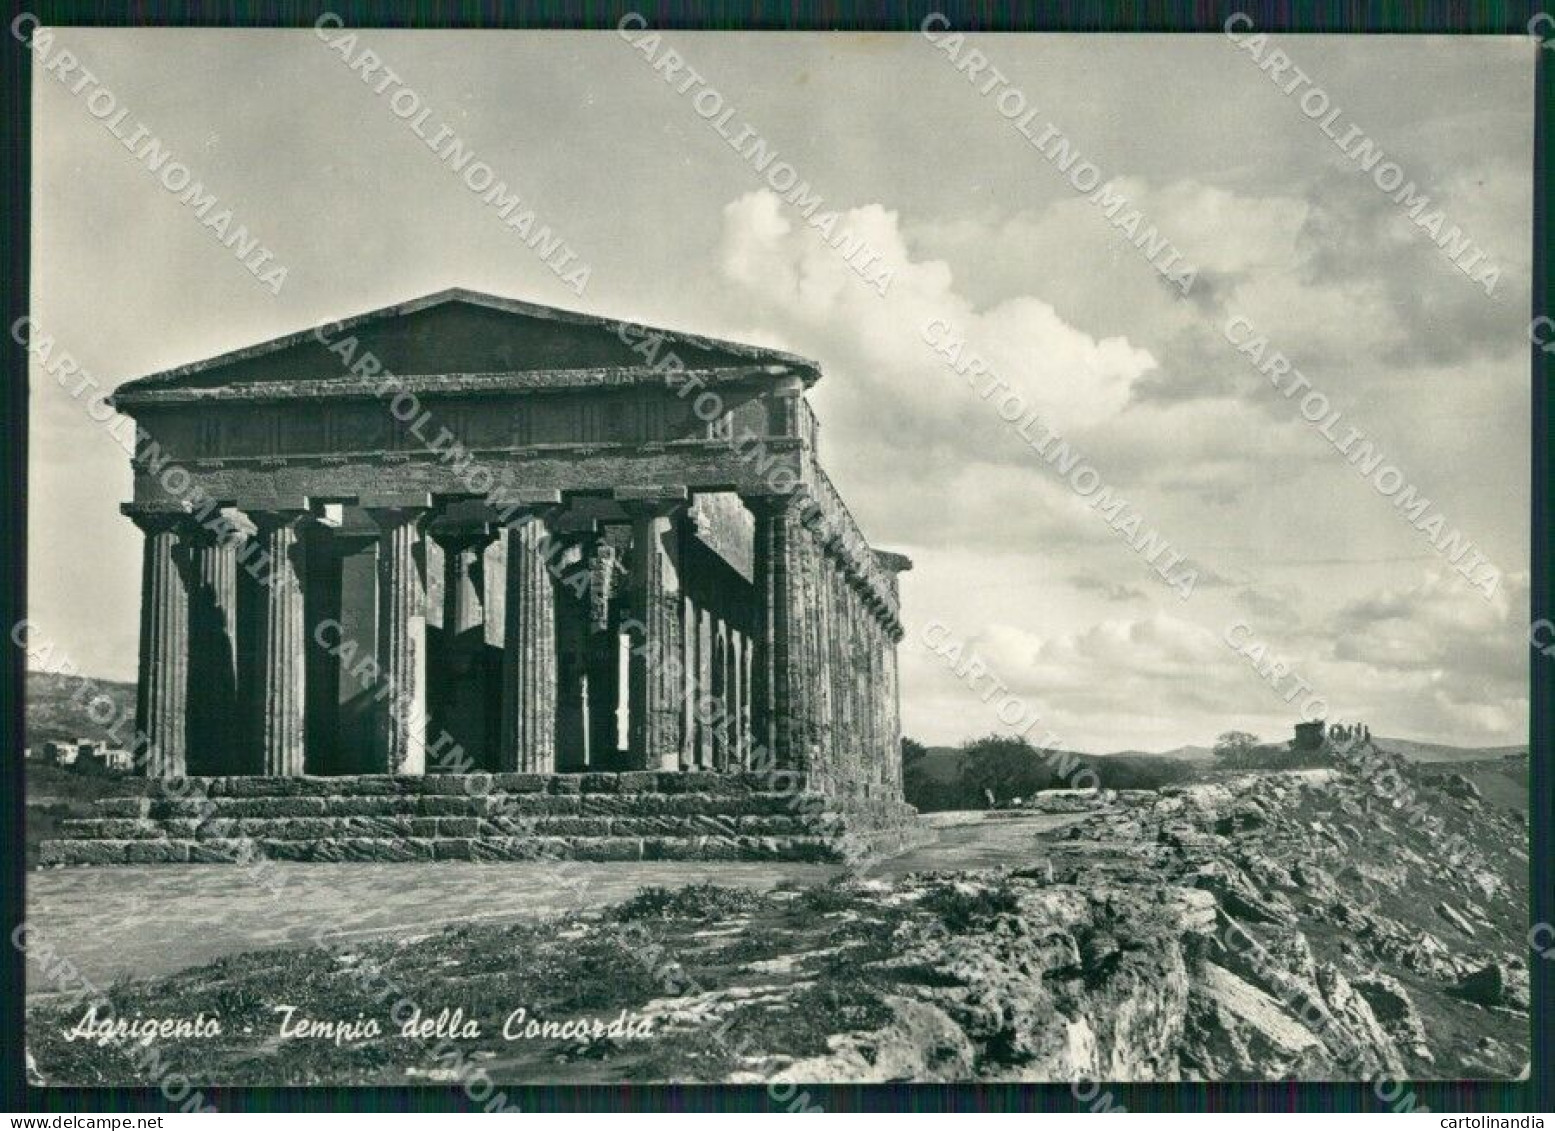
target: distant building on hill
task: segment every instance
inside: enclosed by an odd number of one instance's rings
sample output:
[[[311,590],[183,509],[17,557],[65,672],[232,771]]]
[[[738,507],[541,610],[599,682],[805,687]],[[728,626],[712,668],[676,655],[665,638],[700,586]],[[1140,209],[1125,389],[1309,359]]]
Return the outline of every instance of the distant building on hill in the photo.
[[[1325,732],[1325,724],[1323,720],[1296,723],[1294,745],[1296,749],[1311,750],[1320,748],[1323,743]]]
[[[84,773],[94,774],[114,774],[130,772],[133,768],[133,757],[131,751],[110,748],[103,741],[77,738],[73,739],[47,741],[44,745],[44,758],[50,764]]]

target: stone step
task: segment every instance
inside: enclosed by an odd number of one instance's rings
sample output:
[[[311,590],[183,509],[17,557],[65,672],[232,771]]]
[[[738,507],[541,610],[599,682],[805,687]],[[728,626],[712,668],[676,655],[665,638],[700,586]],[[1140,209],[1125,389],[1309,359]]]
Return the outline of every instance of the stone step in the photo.
[[[335,818],[494,818],[729,817],[809,818],[841,813],[865,825],[894,823],[914,815],[903,803],[829,797],[816,794],[749,793],[737,796],[690,793],[567,794],[480,795],[326,795],[255,797],[211,796],[173,800],[144,797],[102,799],[94,809],[104,819],[146,819],[203,823],[215,820]]]
[[[634,771],[617,773],[368,775],[280,777],[251,776],[162,779],[144,783],[146,796],[170,800],[210,797],[255,798],[360,795],[383,796],[467,794],[475,788],[484,793],[565,795],[638,793],[740,795],[751,793],[776,793],[790,795],[807,791],[806,777],[785,771],[769,773],[719,773],[696,771]]]
[[[339,837],[308,839],[57,839],[40,845],[41,865],[121,865],[175,863],[250,863],[257,859],[305,862],[342,861],[526,860],[649,861],[723,860],[824,862],[845,859],[846,849],[835,837],[684,836],[678,837],[559,837],[526,835],[509,837]],[[880,843],[894,850],[901,841],[901,834],[879,834],[868,843]]]
[[[923,839],[915,810],[896,799],[836,796],[778,788],[771,774],[646,773],[539,775],[535,774],[186,779],[143,783],[143,795],[102,799],[94,805],[95,817],[62,821],[62,839],[43,845],[41,862],[63,864],[126,864],[172,862],[233,862],[257,854],[279,860],[585,859],[589,860],[844,860],[864,850],[890,852]]]
[[[875,825],[839,813],[787,816],[692,815],[433,817],[407,816],[337,816],[151,819],[127,817],[68,819],[60,823],[61,836],[72,841],[181,839],[202,841],[235,838],[306,840],[325,838],[403,838],[547,836],[576,837],[800,836],[840,836],[852,831],[872,831]]]

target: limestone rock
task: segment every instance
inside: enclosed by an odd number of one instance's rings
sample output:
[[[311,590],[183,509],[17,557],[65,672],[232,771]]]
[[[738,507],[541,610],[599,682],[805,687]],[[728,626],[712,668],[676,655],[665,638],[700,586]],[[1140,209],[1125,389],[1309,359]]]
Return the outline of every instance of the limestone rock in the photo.
[[[1352,986],[1365,998],[1377,1020],[1400,1048],[1416,1059],[1430,1064],[1434,1060],[1428,1043],[1424,1024],[1407,989],[1395,978],[1380,971],[1352,978]]]
[[[1458,994],[1468,1000],[1487,1006],[1505,1006],[1526,1011],[1529,1006],[1529,977],[1526,967],[1515,967],[1509,964],[1491,963],[1465,976],[1458,986]]]
[[[1465,916],[1450,905],[1445,902],[1439,902],[1436,907],[1436,911],[1440,916],[1459,930],[1470,937],[1474,937],[1476,933],[1475,929]]]

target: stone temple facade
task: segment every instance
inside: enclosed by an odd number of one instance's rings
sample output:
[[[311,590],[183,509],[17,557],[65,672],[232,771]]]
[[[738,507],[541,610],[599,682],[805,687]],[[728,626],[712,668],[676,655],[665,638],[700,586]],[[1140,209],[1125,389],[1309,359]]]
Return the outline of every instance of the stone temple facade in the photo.
[[[56,862],[216,859],[215,842],[248,839],[267,854],[307,859],[528,855],[540,841],[565,854],[611,857],[820,855],[846,831],[877,838],[911,818],[902,798],[896,645],[902,636],[897,577],[911,562],[869,546],[820,465],[820,428],[804,396],[821,375],[815,363],[788,354],[454,289],[122,384],[113,403],[138,426],[133,500],[122,508],[144,533],[137,751],[148,789],[53,845]],[[526,819],[450,782],[477,773],[506,799],[530,797]],[[590,821],[588,797],[616,797]]]

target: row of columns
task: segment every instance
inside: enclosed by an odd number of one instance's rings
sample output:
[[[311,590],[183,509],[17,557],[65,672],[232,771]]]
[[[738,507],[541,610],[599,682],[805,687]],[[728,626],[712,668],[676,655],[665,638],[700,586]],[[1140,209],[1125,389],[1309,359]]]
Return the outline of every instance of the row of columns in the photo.
[[[681,533],[688,493],[674,489],[615,493],[630,523],[625,619],[608,612],[622,570],[617,543],[597,536],[569,548],[566,560],[589,574],[590,631],[567,658],[586,678],[559,679],[555,519],[561,497],[534,502],[494,525],[489,511],[386,498],[358,500],[377,528],[377,679],[388,688],[374,722],[373,770],[414,775],[426,771],[427,695],[425,537],[439,541],[445,560],[444,661],[456,665],[482,610],[476,571],[490,538],[504,538],[506,559],[498,769],[549,773],[557,770],[558,684],[591,752],[616,751],[617,623],[626,631],[629,729],[623,768],[735,769],[768,764],[805,773],[820,788],[853,791],[899,781],[898,693],[891,619],[830,550],[803,523],[791,498],[747,498],[755,516],[754,581],[747,591],[708,591],[686,577]],[[247,507],[217,523],[180,514],[125,508],[145,533],[138,716],[150,777],[187,774],[191,721],[199,743],[236,742],[233,723],[245,701],[251,710],[258,772],[286,776],[304,773],[308,711],[305,657],[310,647],[304,597],[311,513],[300,500],[296,506]],[[238,571],[263,569],[246,692],[237,647]]]
[[[258,773],[281,776],[302,775],[306,745],[306,654],[310,643],[303,601],[310,512],[302,507],[224,512],[200,522],[190,515],[125,508],[144,533],[137,723],[148,777],[175,777],[187,774],[191,717],[200,742],[239,745],[241,705],[251,703]],[[423,528],[432,507],[398,504],[363,507],[378,525],[376,683],[383,691],[375,728],[374,767],[379,773],[424,773],[427,669]],[[528,510],[514,516],[505,529],[508,551],[501,757],[505,770],[549,769],[554,760],[554,617],[550,573],[536,552],[537,513]],[[240,696],[237,617],[239,569],[247,569],[259,581],[249,694]],[[207,624],[191,634],[191,610]],[[455,586],[454,609],[463,591]]]
[[[803,522],[801,509],[791,497],[772,497],[756,509],[757,578],[763,597],[758,632],[754,694],[765,706],[766,732],[762,737],[775,753],[778,764],[806,772],[816,787],[829,792],[869,793],[899,791],[901,782],[899,696],[895,651],[901,632],[889,609],[860,581],[823,530]]]

